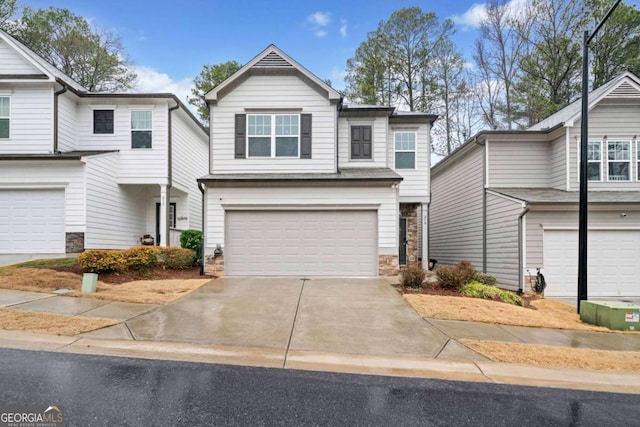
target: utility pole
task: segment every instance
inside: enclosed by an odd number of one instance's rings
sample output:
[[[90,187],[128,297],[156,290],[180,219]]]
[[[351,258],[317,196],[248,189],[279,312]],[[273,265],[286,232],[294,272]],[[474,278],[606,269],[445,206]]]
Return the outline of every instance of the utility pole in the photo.
[[[580,187],[579,210],[578,276],[577,309],[579,314],[581,302],[588,299],[587,284],[587,263],[588,253],[587,249],[588,231],[588,172],[587,168],[588,154],[588,64],[589,61],[588,54],[589,44],[620,3],[622,0],[617,0],[612,6],[591,34],[585,29],[583,40],[582,94],[581,132],[580,157]]]

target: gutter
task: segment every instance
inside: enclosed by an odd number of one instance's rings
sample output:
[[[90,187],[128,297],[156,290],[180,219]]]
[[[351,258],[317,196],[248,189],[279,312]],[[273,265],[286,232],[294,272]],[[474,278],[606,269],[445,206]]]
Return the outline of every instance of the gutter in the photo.
[[[204,274],[205,252],[205,194],[206,188],[203,183],[198,181],[198,188],[202,194],[202,205],[201,214],[202,232],[201,255],[202,257],[200,265],[200,269],[199,273],[202,277]]]
[[[524,291],[524,285],[523,274],[524,270],[523,261],[524,244],[523,233],[523,219],[526,214],[530,211],[530,207],[528,202],[523,203],[523,209],[518,218],[518,274],[519,276],[518,280],[519,288],[517,292],[520,296]]]
[[[53,154],[59,153],[58,146],[58,129],[59,127],[58,110],[59,109],[58,104],[59,104],[58,97],[68,91],[66,85],[62,85],[62,89],[58,91],[54,92],[53,118]]]

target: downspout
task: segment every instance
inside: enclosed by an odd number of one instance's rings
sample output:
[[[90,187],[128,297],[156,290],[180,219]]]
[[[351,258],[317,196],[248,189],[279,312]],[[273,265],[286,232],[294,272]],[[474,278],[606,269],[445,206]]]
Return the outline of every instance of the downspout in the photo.
[[[486,160],[487,155],[486,150],[486,144],[478,141],[476,137],[474,137],[473,142],[478,145],[482,146],[483,152],[483,173],[482,184],[483,190],[482,213],[482,272],[486,274],[487,270],[486,263],[487,265],[487,251],[486,246],[487,235],[486,231],[487,209],[487,203],[486,168],[487,161]]]
[[[171,113],[179,108],[179,104],[177,104],[173,107],[168,108],[168,176],[168,188],[172,187],[172,142],[173,138],[172,129],[172,115]]]
[[[520,296],[524,291],[523,274],[524,269],[523,262],[523,250],[524,252],[523,244],[524,246],[523,237],[523,222],[524,216],[530,211],[529,203],[525,202],[523,206],[523,210],[518,217],[518,261],[519,287],[517,292]]]
[[[202,258],[200,264],[200,269],[199,273],[202,277],[204,274],[205,252],[205,226],[204,228],[205,220],[205,192],[206,188],[203,183],[198,181],[198,188],[202,194],[202,198],[201,221],[203,230],[202,233],[201,254]]]
[[[337,105],[337,111],[338,111],[336,123],[336,171],[339,175],[340,174],[339,157],[339,122],[340,116],[339,112],[341,111],[343,98],[341,97]]]
[[[68,91],[66,85],[62,85],[62,89],[58,91],[54,92],[53,119],[53,154],[57,154],[59,152],[58,147],[58,133],[59,121],[58,116],[59,104],[58,97]]]

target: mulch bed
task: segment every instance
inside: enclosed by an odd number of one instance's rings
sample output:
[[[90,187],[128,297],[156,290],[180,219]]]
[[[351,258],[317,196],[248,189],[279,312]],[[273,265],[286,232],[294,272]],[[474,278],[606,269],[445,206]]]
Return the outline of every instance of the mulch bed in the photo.
[[[118,273],[103,273],[99,275],[99,281],[111,284],[119,284],[133,281],[144,280],[167,280],[176,279],[180,280],[195,279],[205,279],[209,278],[213,279],[215,277],[210,275],[200,276],[200,266],[197,266],[185,269],[171,270],[160,267],[156,267],[146,272],[136,271],[129,271]],[[82,275],[83,271],[81,267],[77,266],[65,267],[60,266],[50,267],[42,267],[49,269],[62,272],[67,272]]]

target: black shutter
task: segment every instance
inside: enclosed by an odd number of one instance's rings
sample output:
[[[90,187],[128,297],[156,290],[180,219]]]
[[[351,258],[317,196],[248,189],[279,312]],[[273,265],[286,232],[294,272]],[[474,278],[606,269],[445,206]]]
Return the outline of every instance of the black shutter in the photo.
[[[300,158],[306,159],[310,159],[312,156],[312,114],[301,114],[301,131]]]
[[[363,158],[370,159],[372,158],[372,130],[370,126],[364,126],[362,132],[362,152]]]
[[[371,126],[351,126],[351,159],[372,159],[372,135]]]
[[[235,158],[246,158],[246,114],[235,114]]]

